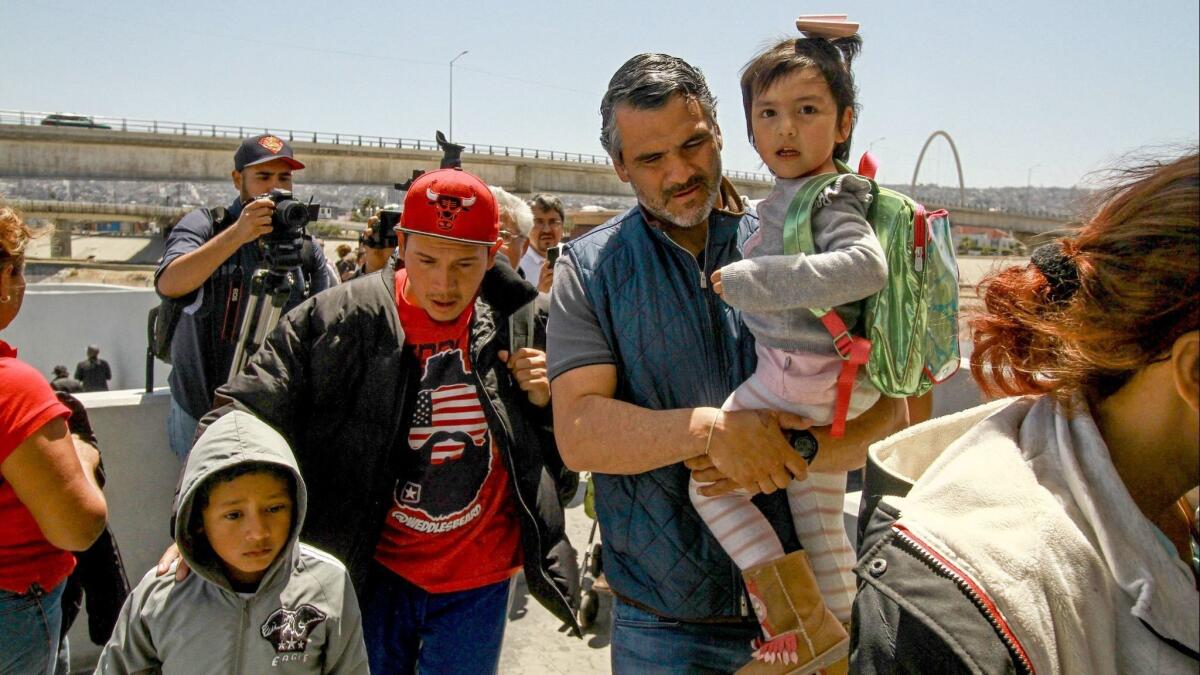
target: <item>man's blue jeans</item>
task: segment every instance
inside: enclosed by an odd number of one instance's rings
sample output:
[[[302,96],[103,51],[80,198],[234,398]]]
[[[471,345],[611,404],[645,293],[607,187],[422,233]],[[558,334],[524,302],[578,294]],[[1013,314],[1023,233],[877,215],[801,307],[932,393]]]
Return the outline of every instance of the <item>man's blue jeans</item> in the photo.
[[[54,675],[57,660],[62,616],[61,611],[61,599],[65,585],[64,581],[48,592],[37,589],[25,594],[18,594],[0,589],[0,673],[19,673],[23,675]]]
[[[732,673],[748,663],[751,658],[751,641],[758,636],[758,624],[706,624],[686,623],[662,618],[615,598],[613,606],[613,620],[611,638],[611,662],[614,675]]]
[[[505,627],[511,579],[475,589],[446,593],[428,593],[379,565],[374,565],[364,593],[363,626],[371,673],[405,674],[419,672],[445,674],[486,675],[497,671]]]
[[[172,395],[167,421],[168,440],[172,451],[181,461],[185,461],[189,453],[199,422],[183,409]]]

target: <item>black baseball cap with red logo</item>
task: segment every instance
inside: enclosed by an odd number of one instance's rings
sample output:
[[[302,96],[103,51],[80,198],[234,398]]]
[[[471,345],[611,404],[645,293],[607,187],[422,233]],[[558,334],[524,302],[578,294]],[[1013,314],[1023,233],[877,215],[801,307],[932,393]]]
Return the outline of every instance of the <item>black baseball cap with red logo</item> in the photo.
[[[241,172],[247,167],[283,158],[293,170],[305,169],[305,165],[294,158],[292,149],[288,143],[277,136],[270,134],[264,134],[244,139],[234,155],[235,170]]]

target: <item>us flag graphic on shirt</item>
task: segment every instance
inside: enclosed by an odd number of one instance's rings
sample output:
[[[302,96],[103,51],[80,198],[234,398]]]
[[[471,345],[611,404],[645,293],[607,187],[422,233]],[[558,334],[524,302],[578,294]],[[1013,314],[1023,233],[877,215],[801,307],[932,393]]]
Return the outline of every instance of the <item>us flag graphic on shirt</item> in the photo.
[[[488,426],[474,385],[460,383],[440,386],[435,389],[426,389],[419,392],[408,440],[411,449],[418,452],[432,436],[440,437],[431,448],[430,463],[435,465],[461,458],[465,449],[464,435],[480,447],[486,442]]]

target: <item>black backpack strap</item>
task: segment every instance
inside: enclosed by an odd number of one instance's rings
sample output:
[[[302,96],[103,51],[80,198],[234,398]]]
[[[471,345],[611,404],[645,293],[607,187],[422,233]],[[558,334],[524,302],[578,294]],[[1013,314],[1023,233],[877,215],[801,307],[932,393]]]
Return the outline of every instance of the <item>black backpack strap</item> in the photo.
[[[171,364],[171,346],[176,328],[184,307],[184,303],[172,298],[162,298],[159,306],[152,308],[149,313],[148,324],[147,388],[153,379],[153,357],[166,363]],[[235,222],[227,208],[219,206],[210,208],[203,207],[198,210],[209,220],[214,236]]]
[[[227,208],[219,206],[211,208],[202,208],[201,211],[208,217],[213,228],[214,235],[222,231],[236,220],[230,218],[230,213]]]

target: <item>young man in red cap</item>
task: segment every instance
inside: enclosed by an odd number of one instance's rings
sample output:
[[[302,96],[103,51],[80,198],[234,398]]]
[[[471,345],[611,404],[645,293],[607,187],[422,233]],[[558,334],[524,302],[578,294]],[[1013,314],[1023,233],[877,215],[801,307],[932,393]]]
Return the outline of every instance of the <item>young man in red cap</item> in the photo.
[[[173,453],[185,458],[195,436],[197,420],[210,409],[214,390],[227,379],[238,339],[238,320],[244,310],[252,276],[264,259],[258,239],[271,231],[272,200],[260,197],[273,189],[293,190],[293,172],[306,166],[294,158],[291,145],[274,135],[264,134],[244,139],[235,154],[231,178],[239,196],[225,209],[200,208],[186,215],[167,235],[164,254],[154,277],[158,295],[184,305],[171,345],[172,370],[170,374],[171,408],[168,419],[168,436]],[[285,306],[285,311],[299,304],[303,299],[326,288],[324,253],[319,246],[304,246],[312,252],[312,260],[292,271],[297,280]]]
[[[498,664],[512,576],[523,567],[531,593],[564,622],[578,630],[569,601],[578,592],[574,554],[565,536],[562,510],[546,465],[559,462],[552,432],[544,353],[526,348],[509,353],[508,316],[537,295],[507,264],[495,265],[500,220],[493,195],[479,178],[455,168],[425,173],[410,186],[398,230],[404,269],[386,268],[321,293],[288,314],[241,373],[218,391],[219,409],[205,418],[205,423],[232,409],[248,410],[282,432],[294,448],[311,500],[302,539],[339,557],[347,566],[358,590],[372,672],[494,673]]]

